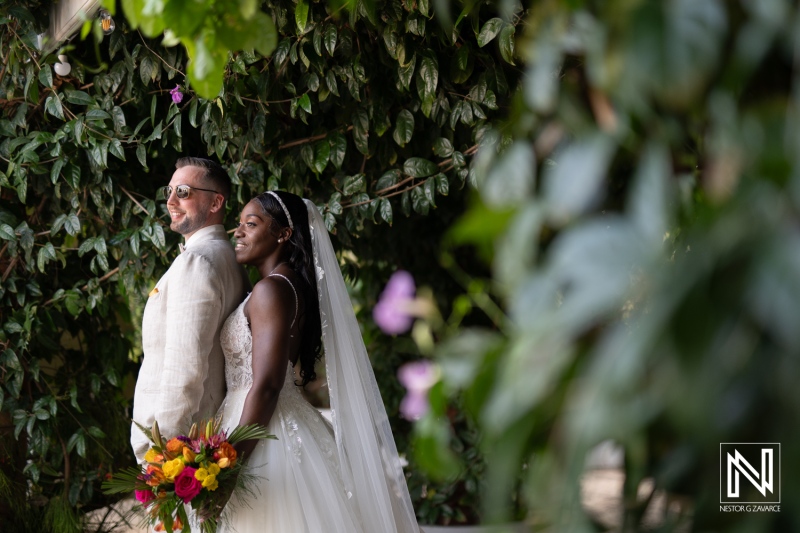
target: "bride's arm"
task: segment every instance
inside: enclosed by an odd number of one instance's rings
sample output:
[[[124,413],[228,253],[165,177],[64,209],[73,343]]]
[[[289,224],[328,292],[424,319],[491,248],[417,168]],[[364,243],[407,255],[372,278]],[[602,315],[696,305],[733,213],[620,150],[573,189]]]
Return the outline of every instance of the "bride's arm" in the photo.
[[[288,284],[280,278],[264,278],[256,284],[246,308],[246,312],[251,328],[253,349],[252,358],[253,383],[245,401],[239,425],[246,425],[256,423],[267,426],[274,412],[280,392],[283,386],[289,359],[289,340],[291,321],[294,314],[294,297]],[[249,456],[258,441],[249,439],[236,445],[238,455]]]

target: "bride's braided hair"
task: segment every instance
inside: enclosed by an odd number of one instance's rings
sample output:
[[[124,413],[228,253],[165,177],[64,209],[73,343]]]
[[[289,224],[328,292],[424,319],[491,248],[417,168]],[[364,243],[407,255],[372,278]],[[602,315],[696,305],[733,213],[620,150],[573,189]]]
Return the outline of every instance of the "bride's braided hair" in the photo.
[[[286,192],[271,191],[279,196],[291,216],[294,227],[291,237],[287,242],[290,246],[290,257],[288,263],[300,280],[299,293],[303,296],[305,322],[302,330],[298,361],[300,366],[301,387],[316,379],[315,364],[321,357],[321,325],[319,311],[319,302],[311,239],[306,205],[299,196]],[[287,216],[279,202],[270,194],[265,192],[255,197],[262,209],[275,223],[271,227],[274,235],[282,229],[290,226]]]

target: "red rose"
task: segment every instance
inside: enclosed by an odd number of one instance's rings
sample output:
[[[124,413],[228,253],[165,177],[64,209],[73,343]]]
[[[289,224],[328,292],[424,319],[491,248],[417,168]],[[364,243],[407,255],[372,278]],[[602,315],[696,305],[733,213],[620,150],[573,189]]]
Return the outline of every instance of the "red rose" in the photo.
[[[187,466],[175,477],[174,482],[175,492],[177,496],[183,499],[184,503],[189,503],[192,499],[198,495],[202,488],[202,483],[195,478],[196,469]]]
[[[151,490],[135,490],[135,497],[140,503],[145,504],[152,500],[156,497]]]

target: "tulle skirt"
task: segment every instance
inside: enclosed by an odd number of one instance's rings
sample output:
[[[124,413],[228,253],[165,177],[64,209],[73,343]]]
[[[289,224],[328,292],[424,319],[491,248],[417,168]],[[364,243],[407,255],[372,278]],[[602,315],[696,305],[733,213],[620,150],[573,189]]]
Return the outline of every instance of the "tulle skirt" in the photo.
[[[235,492],[225,509],[219,529],[220,533],[356,533],[368,531],[350,502],[348,493],[343,485],[339,468],[333,431],[328,421],[295,390],[288,383],[282,392],[268,429],[279,440],[261,440],[246,461],[246,471],[259,477],[252,485],[252,493]],[[229,431],[238,423],[247,393],[246,389],[228,393],[221,409],[224,427]]]

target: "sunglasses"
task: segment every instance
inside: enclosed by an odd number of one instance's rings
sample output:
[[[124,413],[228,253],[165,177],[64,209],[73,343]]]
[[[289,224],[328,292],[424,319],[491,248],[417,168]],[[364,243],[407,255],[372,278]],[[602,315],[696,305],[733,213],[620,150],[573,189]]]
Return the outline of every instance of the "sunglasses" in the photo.
[[[177,198],[181,199],[185,199],[189,197],[192,190],[196,190],[216,193],[217,194],[222,194],[217,191],[184,185],[178,185],[174,188]],[[171,195],[173,190],[173,186],[167,185],[157,189],[161,199],[168,199]]]

